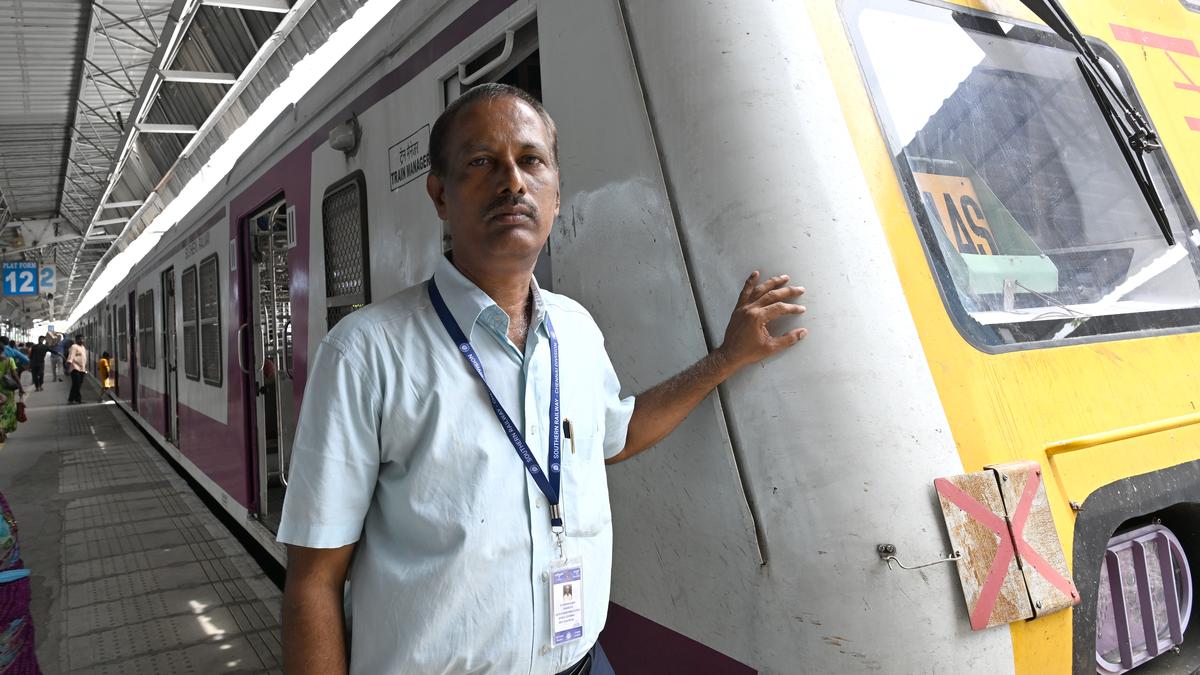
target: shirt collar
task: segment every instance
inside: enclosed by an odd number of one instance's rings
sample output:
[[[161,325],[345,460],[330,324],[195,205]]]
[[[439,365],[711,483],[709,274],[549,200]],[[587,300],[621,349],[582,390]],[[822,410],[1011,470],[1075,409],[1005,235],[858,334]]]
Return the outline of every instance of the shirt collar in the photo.
[[[469,340],[473,340],[473,331],[482,314],[493,307],[502,321],[507,318],[503,311],[493,299],[462,274],[446,257],[442,256],[439,260],[434,276],[439,291],[452,315]],[[545,304],[536,278],[531,277],[533,307],[530,330],[531,334],[541,326],[545,316]],[[507,323],[500,332],[502,336],[507,333]]]

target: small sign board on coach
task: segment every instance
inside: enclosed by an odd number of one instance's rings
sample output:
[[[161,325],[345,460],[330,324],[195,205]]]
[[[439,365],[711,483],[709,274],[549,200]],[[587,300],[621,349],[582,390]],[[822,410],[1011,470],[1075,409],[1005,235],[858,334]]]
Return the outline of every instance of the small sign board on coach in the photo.
[[[37,296],[39,291],[39,266],[37,262],[19,261],[5,262],[0,267],[0,279],[2,279],[2,291],[4,296]]]
[[[391,146],[389,150],[389,173],[391,189],[393,191],[428,173],[430,169],[429,142],[430,126],[426,125],[399,142]]]

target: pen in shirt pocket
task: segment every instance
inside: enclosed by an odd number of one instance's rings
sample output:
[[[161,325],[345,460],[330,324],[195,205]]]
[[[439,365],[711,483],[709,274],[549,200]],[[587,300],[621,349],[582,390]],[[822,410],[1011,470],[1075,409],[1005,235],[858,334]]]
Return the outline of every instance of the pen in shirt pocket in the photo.
[[[571,422],[568,418],[564,418],[563,423],[563,434],[569,439],[571,448],[571,454],[576,454],[575,438],[574,437],[573,426]]]

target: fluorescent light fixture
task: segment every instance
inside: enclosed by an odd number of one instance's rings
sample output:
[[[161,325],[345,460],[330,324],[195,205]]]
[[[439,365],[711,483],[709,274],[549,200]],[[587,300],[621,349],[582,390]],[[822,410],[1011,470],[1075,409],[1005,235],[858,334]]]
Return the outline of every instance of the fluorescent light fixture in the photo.
[[[322,46],[296,63],[285,81],[263,101],[245,123],[232,133],[180,192],[129,246],[111,259],[74,309],[65,324],[71,327],[107,296],[177,223],[181,221],[232,169],[245,151],[288,106],[297,102],[389,12],[403,0],[369,0],[338,28]]]

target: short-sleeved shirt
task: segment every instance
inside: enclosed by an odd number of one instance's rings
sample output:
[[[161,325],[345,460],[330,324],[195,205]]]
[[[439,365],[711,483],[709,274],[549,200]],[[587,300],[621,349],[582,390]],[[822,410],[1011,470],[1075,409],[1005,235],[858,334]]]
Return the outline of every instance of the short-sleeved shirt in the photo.
[[[544,470],[548,451],[551,355],[543,317],[549,314],[559,341],[562,416],[573,426],[574,443],[564,438],[561,484],[566,556],[582,561],[584,573],[584,637],[552,649],[547,574],[556,555],[546,500],[512,447],[479,380],[438,319],[423,283],[345,317],[318,347],[300,415],[278,541],[307,547],[332,548],[358,542],[350,571],[351,671],[355,673],[513,673],[554,674],[577,662],[596,640],[607,615],[611,564],[611,519],[604,461],[623,449],[634,398],[619,398],[620,386],[593,318],[576,301],[532,287],[534,306],[524,352],[507,339],[508,317],[494,301],[443,259],[434,276],[448,308],[478,354],[495,395],[523,434]]]
[[[68,364],[73,370],[81,372],[86,372],[88,368],[87,364],[88,358],[87,349],[82,345],[76,343],[71,345],[68,351],[66,359]]]

